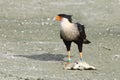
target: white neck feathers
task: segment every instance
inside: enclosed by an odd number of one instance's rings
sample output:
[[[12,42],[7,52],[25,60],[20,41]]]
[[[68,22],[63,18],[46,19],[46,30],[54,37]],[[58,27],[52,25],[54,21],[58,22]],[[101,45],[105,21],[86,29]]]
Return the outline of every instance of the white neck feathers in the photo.
[[[66,26],[70,27],[68,26],[72,25],[72,23],[70,23],[68,19],[64,18],[61,20],[60,26],[61,24],[61,27],[68,27]]]

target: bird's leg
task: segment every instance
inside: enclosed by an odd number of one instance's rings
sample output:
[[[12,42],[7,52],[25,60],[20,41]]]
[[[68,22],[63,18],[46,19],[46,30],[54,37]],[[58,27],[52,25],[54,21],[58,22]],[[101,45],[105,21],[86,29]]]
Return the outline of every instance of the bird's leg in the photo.
[[[70,51],[69,49],[68,54],[68,61],[66,62],[70,63],[71,62]]]
[[[65,68],[67,66],[72,62],[70,54],[70,50],[67,50],[68,55],[68,59],[67,62],[63,63],[65,64]]]
[[[78,46],[80,58],[80,61],[83,61],[83,55],[82,51],[83,43],[82,42],[78,42],[77,44]]]
[[[70,63],[71,62],[70,53],[71,41],[69,41],[63,40],[63,41],[66,46],[67,51],[68,55],[68,59],[67,62]]]
[[[80,60],[83,61],[83,57],[82,59],[83,56],[83,53],[82,52],[78,53],[80,54]]]

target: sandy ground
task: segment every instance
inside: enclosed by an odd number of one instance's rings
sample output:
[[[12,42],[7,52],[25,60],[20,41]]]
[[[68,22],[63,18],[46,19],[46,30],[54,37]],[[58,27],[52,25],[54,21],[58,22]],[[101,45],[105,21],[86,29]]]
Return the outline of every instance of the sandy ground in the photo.
[[[77,0],[75,3],[75,0],[67,0],[69,1],[61,0],[0,0],[0,80],[119,80],[120,78],[120,16],[120,0]],[[88,45],[84,45],[83,51],[84,55],[84,60],[98,69],[96,70],[85,70],[81,71],[77,70],[76,71],[72,70],[63,70],[63,63],[67,58],[66,50],[64,45],[62,41],[59,37],[59,22],[55,21],[52,21],[53,17],[59,13],[73,14],[73,22],[79,22],[85,25],[86,29],[87,37],[92,43]],[[79,56],[76,44],[72,44],[71,54],[73,61],[79,61]]]

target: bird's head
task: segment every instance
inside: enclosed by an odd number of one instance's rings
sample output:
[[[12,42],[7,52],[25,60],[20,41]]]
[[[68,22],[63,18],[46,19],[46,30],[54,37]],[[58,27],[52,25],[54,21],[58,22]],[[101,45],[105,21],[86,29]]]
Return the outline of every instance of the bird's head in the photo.
[[[55,18],[55,20],[62,21],[63,18],[69,19],[67,20],[72,23],[72,15],[62,14],[58,14]]]

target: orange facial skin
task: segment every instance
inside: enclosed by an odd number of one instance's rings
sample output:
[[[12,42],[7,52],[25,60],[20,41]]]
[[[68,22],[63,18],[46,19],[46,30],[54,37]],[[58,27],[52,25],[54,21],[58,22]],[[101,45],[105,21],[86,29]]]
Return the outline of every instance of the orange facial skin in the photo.
[[[63,20],[62,19],[62,17],[60,16],[56,16],[55,19],[59,21]]]

